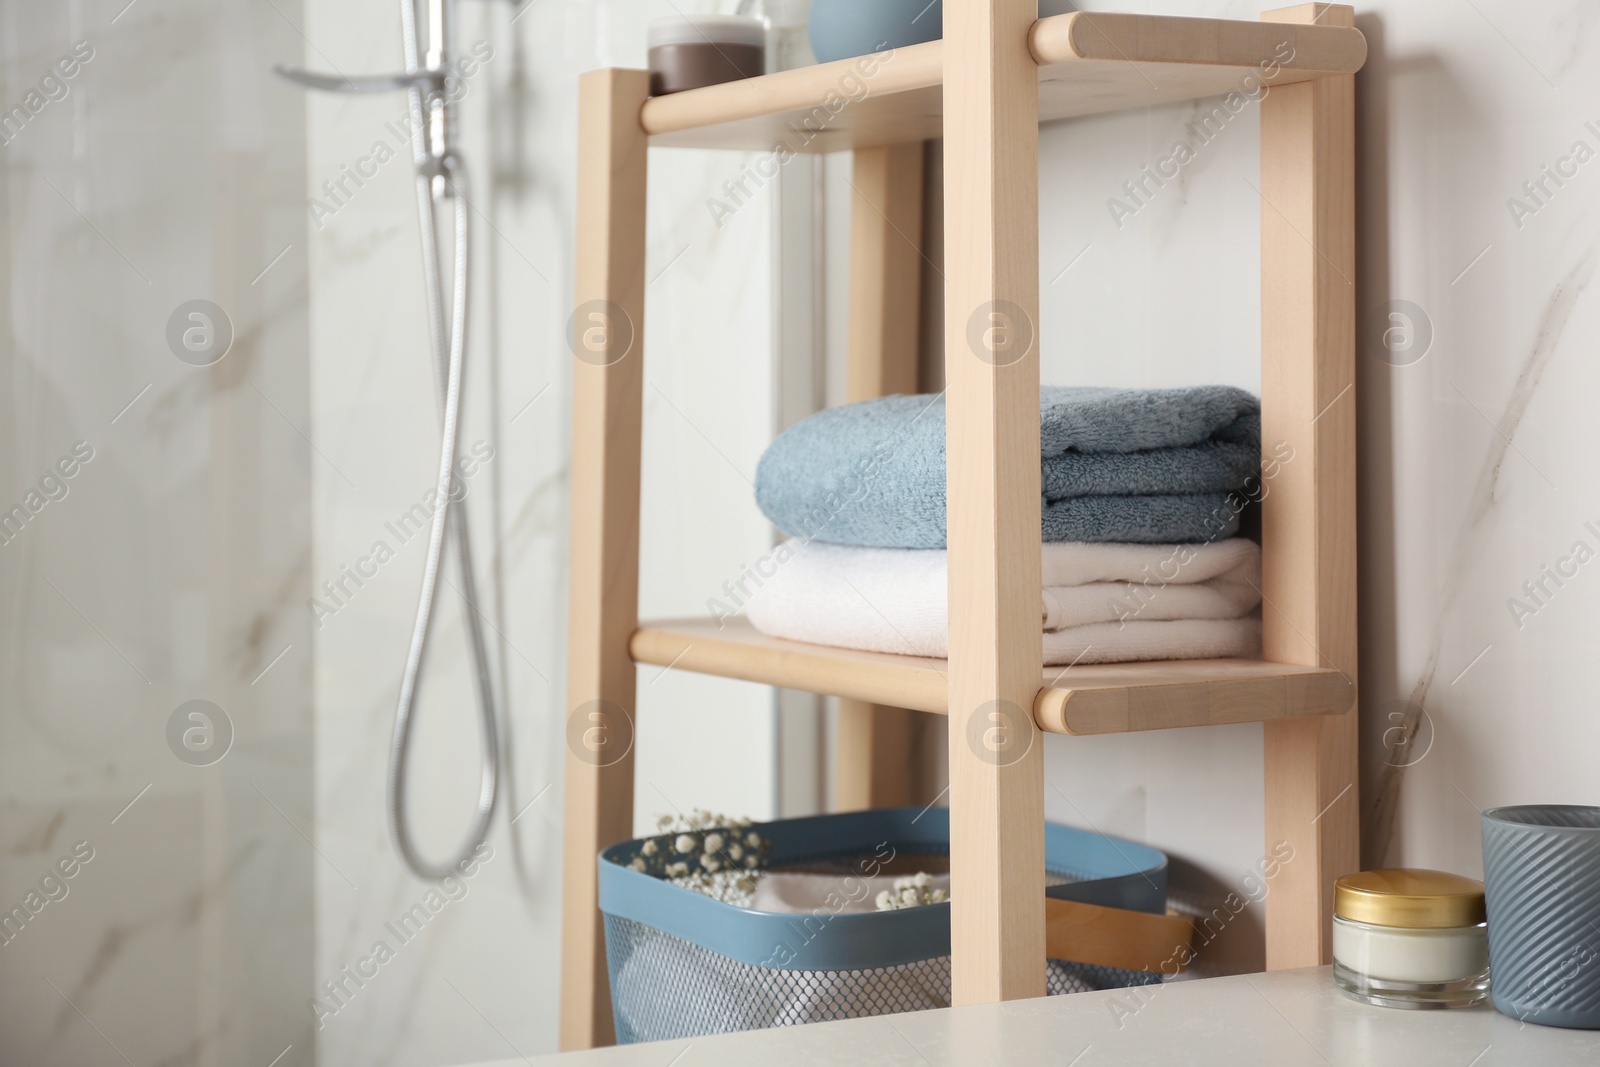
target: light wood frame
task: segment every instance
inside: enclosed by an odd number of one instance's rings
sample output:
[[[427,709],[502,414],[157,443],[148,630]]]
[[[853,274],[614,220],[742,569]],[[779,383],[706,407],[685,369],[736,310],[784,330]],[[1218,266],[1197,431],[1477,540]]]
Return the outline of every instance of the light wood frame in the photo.
[[[644,71],[593,71],[580,81],[577,319],[600,313],[602,329],[575,336],[569,678],[561,1046],[580,1049],[613,1040],[596,885],[596,853],[631,834],[634,665],[644,661],[846,697],[840,802],[863,807],[904,797],[904,706],[949,713],[953,985],[957,1004],[1042,995],[1046,945],[1068,943],[1103,920],[1047,910],[1044,898],[1042,733],[1099,733],[1255,721],[1264,723],[1266,848],[1281,870],[1266,903],[1269,968],[1326,963],[1333,878],[1358,866],[1356,719],[1353,75],[1366,56],[1350,7],[1314,3],[1264,14],[1262,23],[1082,13],[1035,20],[1034,0],[945,0],[945,40],[914,48],[852,116],[808,142],[806,151],[857,148],[852,258],[851,398],[914,387],[918,226],[906,205],[921,198],[920,141],[942,133],[945,147],[944,351],[947,400],[950,660],[930,661],[787,643],[735,627],[713,633],[694,621],[640,624],[637,618],[646,155],[651,144],[711,147],[770,146],[773,131],[822,100],[851,60],[648,101]],[[1264,660],[1110,665],[1047,678],[1040,665],[1037,169],[1038,121],[1229,91],[1279,40],[1294,46],[1261,103],[1263,444],[1275,468],[1263,503]],[[895,201],[914,171],[915,197]]]
[[[646,71],[609,69],[584,73],[579,84],[580,126],[589,133],[580,141],[575,290],[571,483],[569,563],[568,718],[565,772],[561,1045],[566,1049],[608,1044],[614,1040],[602,922],[596,906],[599,850],[633,835],[633,715],[637,670],[627,647],[638,622],[639,525],[645,268],[645,213],[648,143],[637,116],[649,93]]]
[[[1263,505],[1264,658],[1334,668],[1355,684],[1357,673],[1355,425],[1355,261],[1354,76],[1345,75],[1274,88],[1261,103],[1262,395],[1264,452],[1287,441],[1295,457],[1283,464]],[[1335,878],[1360,868],[1357,714],[1264,725],[1266,843],[1269,853],[1287,843],[1294,851],[1266,904],[1267,964],[1272,969],[1319,965],[1330,960],[1332,899]],[[1312,3],[1265,13],[1264,21],[1354,28],[1354,11],[1349,6]]]

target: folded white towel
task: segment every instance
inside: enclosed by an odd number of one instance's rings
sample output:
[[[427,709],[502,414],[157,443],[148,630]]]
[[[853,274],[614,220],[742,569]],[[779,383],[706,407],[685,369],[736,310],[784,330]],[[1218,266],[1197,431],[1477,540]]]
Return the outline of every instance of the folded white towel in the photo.
[[[1259,605],[1260,547],[1247,539],[1229,539],[1206,544],[1178,545],[1055,542],[1042,545],[1044,651],[1046,664],[1251,656],[1260,653],[1260,621],[1252,614]],[[866,650],[942,658],[948,656],[947,553],[941,549],[872,548],[790,540],[773,553],[778,566],[744,606],[747,617],[763,633],[788,639]]]

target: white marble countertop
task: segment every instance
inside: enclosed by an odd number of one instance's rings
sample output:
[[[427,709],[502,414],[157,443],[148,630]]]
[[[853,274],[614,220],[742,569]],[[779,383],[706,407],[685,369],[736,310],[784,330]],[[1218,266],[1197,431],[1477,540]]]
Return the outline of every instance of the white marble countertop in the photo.
[[[928,1067],[998,1065],[1093,1067],[1100,1064],[1202,1067],[1373,1067],[1387,1063],[1407,1067],[1593,1067],[1600,1062],[1600,1031],[1576,1031],[1522,1024],[1487,1007],[1442,1011],[1406,1011],[1368,1006],[1340,993],[1332,984],[1331,967],[1241,976],[803,1026],[539,1057],[537,1063],[578,1067],[695,1067],[706,1065]],[[517,1057],[475,1067],[513,1067],[530,1062]]]

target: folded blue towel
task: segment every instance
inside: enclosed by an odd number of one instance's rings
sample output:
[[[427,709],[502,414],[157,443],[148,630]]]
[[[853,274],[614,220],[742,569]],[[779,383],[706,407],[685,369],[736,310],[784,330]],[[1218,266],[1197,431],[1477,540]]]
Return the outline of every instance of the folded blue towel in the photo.
[[[1259,403],[1253,395],[1229,386],[1161,390],[1046,387],[1041,394],[1043,541],[1204,542],[1236,532],[1237,514],[1226,498],[1257,471],[1260,453]],[[836,543],[880,547],[945,548],[945,423],[943,395],[890,396],[825,410],[793,426],[770,445],[758,465],[755,497],[764,514],[788,535]]]

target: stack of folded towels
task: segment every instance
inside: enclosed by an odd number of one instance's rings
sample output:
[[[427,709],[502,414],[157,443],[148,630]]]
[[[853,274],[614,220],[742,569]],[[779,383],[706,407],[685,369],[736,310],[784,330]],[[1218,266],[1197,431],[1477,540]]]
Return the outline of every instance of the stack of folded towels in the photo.
[[[1257,398],[1237,388],[1209,386],[1174,390],[1045,388],[1041,405],[1043,630],[1046,664],[1250,656],[1260,652],[1260,553],[1254,542],[1235,536],[1250,486],[1259,492],[1260,420]],[[754,627],[772,636],[873,651],[942,657],[948,652],[944,404],[941,396],[891,396],[826,410],[792,427],[771,444],[757,468],[756,496],[765,515],[792,538],[774,553],[777,566],[743,607]]]

